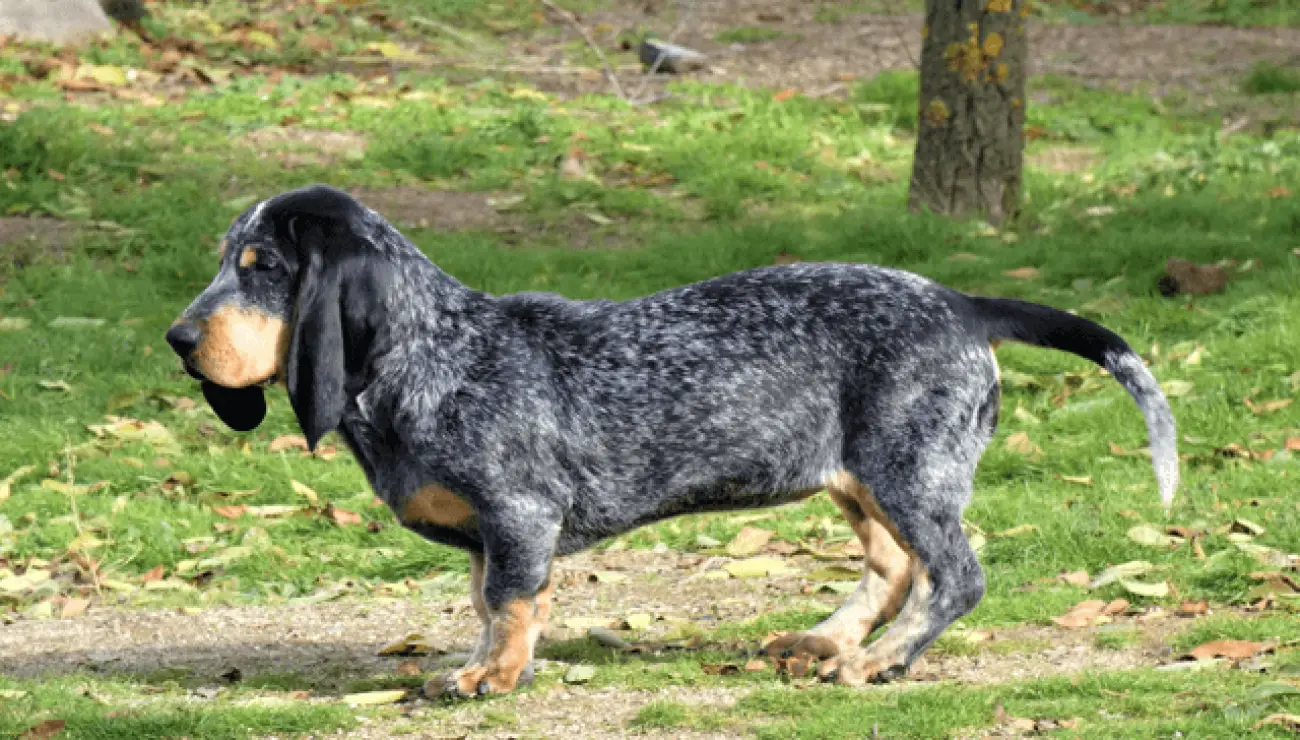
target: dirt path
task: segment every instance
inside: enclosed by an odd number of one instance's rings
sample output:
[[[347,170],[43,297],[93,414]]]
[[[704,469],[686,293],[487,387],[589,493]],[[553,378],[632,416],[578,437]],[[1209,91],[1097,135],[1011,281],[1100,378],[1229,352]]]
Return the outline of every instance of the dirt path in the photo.
[[[475,637],[478,624],[466,595],[427,603],[405,600],[210,608],[199,612],[101,610],[70,620],[20,621],[0,629],[0,662],[8,675],[27,677],[83,671],[112,675],[182,671],[201,684],[221,685],[221,675],[237,668],[245,680],[260,674],[291,674],[314,686],[319,701],[330,701],[353,680],[392,675],[403,658],[378,657],[379,649],[411,633],[421,633],[439,654],[422,660],[429,671],[459,659]],[[687,621],[707,630],[720,623],[744,620],[762,611],[788,609],[816,602],[830,608],[841,597],[802,594],[805,581],[796,575],[744,580],[716,578],[718,560],[677,553],[617,552],[579,555],[558,566],[557,610],[552,620],[548,641],[582,638],[586,628],[565,625],[573,617],[613,617],[642,611],[660,618],[647,632],[660,636]],[[413,704],[403,719],[365,724],[349,736],[363,738],[406,737],[414,729],[423,737],[511,737],[530,735],[597,738],[626,736],[629,721],[647,704],[660,699],[698,705],[729,706],[753,689],[749,683],[707,688],[676,686],[651,691],[559,685],[527,691],[486,705],[470,703],[449,715],[431,716],[428,704]],[[1132,636],[1122,648],[1098,649],[1095,630],[1070,630],[1030,625],[983,631],[974,655],[933,651],[915,666],[905,685],[923,685],[937,681],[980,684],[1157,665],[1170,659],[1166,638],[1187,621],[1171,619],[1143,622],[1121,617]],[[519,718],[507,727],[492,728],[485,718],[486,707]],[[627,579],[600,583],[590,578],[596,572],[623,572]],[[727,738],[729,733],[685,735],[676,730],[662,737]],[[791,563],[804,572],[817,565],[796,556]]]
[[[818,19],[820,4],[762,0],[652,0],[618,4],[583,16],[588,27],[604,30],[607,41],[623,30],[650,30],[711,55],[711,66],[700,78],[782,88],[790,87],[814,94],[830,94],[854,78],[867,78],[882,70],[912,68],[919,57],[922,16],[915,14],[889,16],[846,13],[833,23]],[[1029,26],[1032,72],[1114,82],[1126,87],[1147,84],[1157,95],[1174,86],[1206,92],[1232,85],[1258,60],[1300,66],[1300,29],[1234,28],[1202,26],[1143,26],[1103,23],[1092,25],[1061,25],[1032,22]],[[605,90],[604,80],[567,75],[540,81],[549,87],[586,92]],[[718,42],[718,32],[741,27],[760,28],[776,37],[752,43]],[[565,43],[581,42],[577,35],[566,29]],[[627,74],[624,86],[635,88],[634,75]]]

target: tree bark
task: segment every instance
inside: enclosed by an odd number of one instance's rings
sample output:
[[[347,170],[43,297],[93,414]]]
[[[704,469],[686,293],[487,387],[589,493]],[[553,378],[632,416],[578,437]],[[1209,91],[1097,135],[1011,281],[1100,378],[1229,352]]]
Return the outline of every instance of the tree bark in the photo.
[[[1025,26],[1031,0],[927,0],[921,64],[918,135],[908,203],[913,211],[923,208],[954,216],[982,215],[991,223],[1000,223],[1016,214],[1020,197],[1025,111],[1025,85],[1028,46]]]

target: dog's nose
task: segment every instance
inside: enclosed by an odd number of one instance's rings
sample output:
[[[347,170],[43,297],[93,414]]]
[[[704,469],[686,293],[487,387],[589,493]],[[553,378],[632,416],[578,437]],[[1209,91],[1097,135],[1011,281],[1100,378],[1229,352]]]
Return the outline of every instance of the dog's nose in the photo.
[[[170,327],[165,336],[166,340],[180,358],[185,359],[196,349],[201,337],[200,329],[195,325],[183,322],[178,322]]]

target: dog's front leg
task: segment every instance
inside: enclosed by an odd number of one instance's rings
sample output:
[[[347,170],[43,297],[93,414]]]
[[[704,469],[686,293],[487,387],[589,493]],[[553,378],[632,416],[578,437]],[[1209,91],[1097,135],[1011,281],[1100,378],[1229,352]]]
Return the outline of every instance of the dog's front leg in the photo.
[[[484,656],[476,649],[473,661],[444,679],[433,679],[425,689],[426,695],[445,694],[467,697],[492,693],[506,693],[515,689],[532,660],[534,647],[549,617],[553,587],[549,579],[555,540],[559,530],[559,518],[539,517],[529,520],[514,519],[508,523],[488,520],[482,521],[485,551],[481,559],[483,571],[482,599],[488,613],[485,629],[490,635]]]

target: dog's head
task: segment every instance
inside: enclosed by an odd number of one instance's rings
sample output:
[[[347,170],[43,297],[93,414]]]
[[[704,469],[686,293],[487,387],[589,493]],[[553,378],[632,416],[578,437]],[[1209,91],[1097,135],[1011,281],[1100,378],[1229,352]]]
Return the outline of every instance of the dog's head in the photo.
[[[235,220],[222,242],[219,271],[214,279],[167,331],[166,338],[190,374],[201,381],[204,394],[218,416],[233,429],[247,432],[260,424],[266,413],[264,387],[283,381],[309,446],[314,448],[319,439],[337,426],[346,404],[346,381],[368,344],[372,311],[385,294],[374,264],[378,258],[368,239],[378,218],[349,195],[325,186],[311,186],[282,194],[251,207]]]

